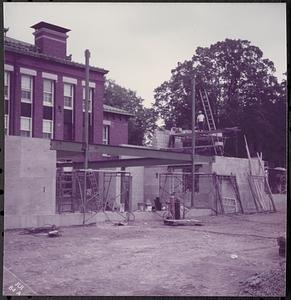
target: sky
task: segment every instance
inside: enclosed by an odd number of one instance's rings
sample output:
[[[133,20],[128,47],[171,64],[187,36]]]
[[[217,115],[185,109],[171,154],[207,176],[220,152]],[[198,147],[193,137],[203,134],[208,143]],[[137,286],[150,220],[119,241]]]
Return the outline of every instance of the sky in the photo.
[[[198,46],[207,47],[226,38],[239,39],[246,39],[263,51],[264,57],[274,61],[277,77],[281,80],[287,69],[286,46],[286,4],[282,3],[42,3],[21,2],[15,3],[9,3],[4,4],[4,27],[9,27],[8,36],[30,43],[34,43],[33,30],[31,26],[41,21],[55,24],[70,29],[67,48],[67,55],[72,54],[73,61],[84,63],[84,49],[89,49],[91,53],[90,64],[94,66],[103,68],[109,71],[107,78],[114,80],[120,85],[135,91],[137,95],[145,99],[144,103],[148,108],[154,100],[154,89],[171,78],[171,70],[175,68],[178,62],[182,62],[191,58]]]

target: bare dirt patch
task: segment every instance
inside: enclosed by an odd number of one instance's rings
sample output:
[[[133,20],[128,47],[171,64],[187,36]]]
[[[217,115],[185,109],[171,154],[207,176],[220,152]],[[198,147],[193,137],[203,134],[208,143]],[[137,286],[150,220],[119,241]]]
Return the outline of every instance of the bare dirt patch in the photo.
[[[282,296],[282,289],[265,290],[260,284],[249,286],[246,280],[263,273],[261,280],[264,284],[271,280],[266,274],[284,274],[285,270],[281,269],[276,238],[285,233],[285,210],[276,213],[264,214],[208,217],[199,218],[204,222],[204,226],[182,226],[176,227],[166,226],[160,221],[135,222],[132,226],[112,226],[112,224],[103,223],[88,227],[72,227],[62,228],[62,237],[50,238],[44,235],[21,235],[19,231],[5,231],[4,258],[4,295],[16,295],[10,287],[19,281],[23,283],[22,295],[107,295],[196,296],[236,296],[240,295],[275,296]],[[279,278],[277,284],[284,284],[284,276]]]

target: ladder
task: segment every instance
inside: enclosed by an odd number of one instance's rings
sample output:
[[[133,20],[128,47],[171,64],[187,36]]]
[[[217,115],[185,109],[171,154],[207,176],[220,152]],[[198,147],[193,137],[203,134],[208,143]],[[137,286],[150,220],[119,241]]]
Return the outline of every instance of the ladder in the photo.
[[[73,181],[72,174],[71,172],[57,171],[57,203],[58,211],[59,213],[66,212],[72,212],[74,211],[73,206],[73,197],[72,193],[73,187]]]
[[[203,88],[203,91],[199,90],[200,97],[205,115],[209,131],[215,131],[217,129],[216,126],[213,115],[209,100],[207,93]],[[215,143],[219,141],[217,136],[215,137],[210,133],[210,135],[215,155],[223,155],[223,150],[221,146],[217,147]]]
[[[240,207],[241,213],[244,213],[244,209],[243,208],[241,199],[239,191],[239,189],[237,181],[236,176],[232,175],[231,177],[230,175],[230,181],[234,190],[236,198],[238,202]]]
[[[205,112],[206,119],[209,131],[217,130],[216,129],[216,127],[209,100],[208,96],[205,90],[204,89],[202,93],[201,90],[199,91],[202,104],[204,112]]]

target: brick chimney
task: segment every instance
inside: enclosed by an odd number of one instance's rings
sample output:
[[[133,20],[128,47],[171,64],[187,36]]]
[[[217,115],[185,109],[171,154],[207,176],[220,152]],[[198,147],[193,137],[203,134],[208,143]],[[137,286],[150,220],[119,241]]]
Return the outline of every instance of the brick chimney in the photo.
[[[58,26],[44,22],[40,22],[30,27],[36,30],[33,34],[35,37],[35,45],[39,48],[41,53],[61,58],[67,59],[67,54],[66,50],[67,46],[66,40],[68,37],[67,32],[71,30]]]

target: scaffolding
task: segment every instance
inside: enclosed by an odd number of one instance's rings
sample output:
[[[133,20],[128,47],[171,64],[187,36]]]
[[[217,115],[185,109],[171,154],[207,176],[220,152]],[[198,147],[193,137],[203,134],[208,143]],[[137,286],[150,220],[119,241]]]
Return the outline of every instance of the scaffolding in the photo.
[[[195,201],[193,207],[191,204],[192,182],[192,173],[180,172],[182,173],[175,172],[159,173],[159,196],[161,203],[165,206],[170,202],[170,198],[173,196],[179,200],[182,206],[189,210],[191,208],[198,208],[211,209],[216,214],[240,213],[244,213],[239,190],[237,183],[236,176],[234,175],[218,175],[215,173],[210,174],[200,173],[194,173],[195,189]]]
[[[118,214],[128,221],[134,221],[134,216],[132,212],[131,196],[132,186],[132,177],[130,173],[131,172],[119,171],[120,172],[104,170],[90,170],[78,169],[70,171],[65,171],[61,168],[57,168],[56,196],[57,202],[57,213],[76,212],[80,212],[84,214],[89,214],[90,216],[86,221],[98,213],[103,211],[109,220],[108,214],[105,212],[110,211]],[[86,188],[84,189],[85,179],[85,173],[86,175]],[[86,190],[86,197],[84,197],[84,190]]]

